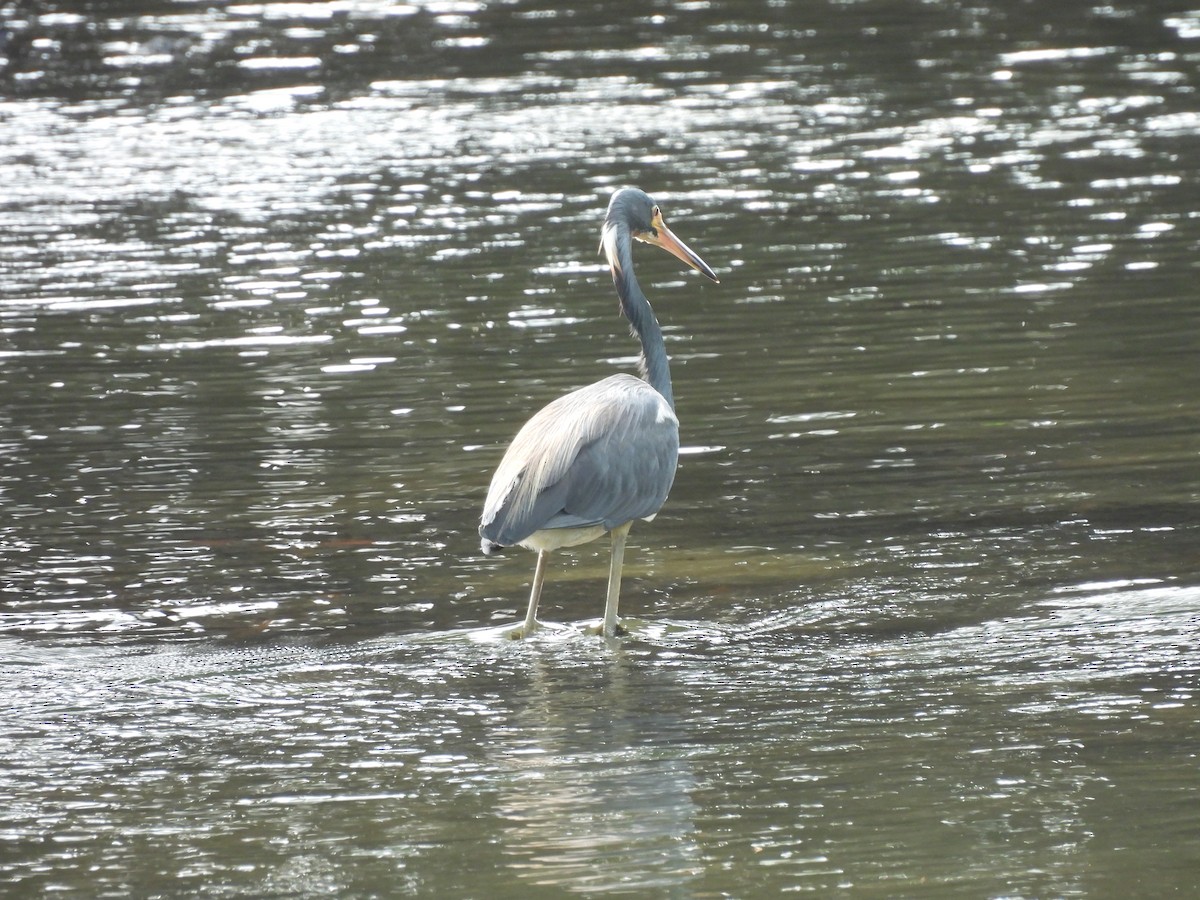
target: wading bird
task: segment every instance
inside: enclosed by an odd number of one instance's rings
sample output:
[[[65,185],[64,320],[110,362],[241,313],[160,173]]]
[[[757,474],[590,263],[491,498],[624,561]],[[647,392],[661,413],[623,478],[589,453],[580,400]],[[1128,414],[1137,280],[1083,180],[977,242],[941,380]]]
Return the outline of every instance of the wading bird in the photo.
[[[715,282],[717,278],[711,268],[668,229],[657,205],[642,190],[625,188],[612,195],[602,229],[600,248],[608,260],[622,312],[641,345],[640,378],[620,373],[557,398],[529,419],[509,445],[491,481],[479,529],[484,554],[515,544],[538,552],[526,618],[513,637],[527,636],[537,628],[536,614],[549,553],[560,548],[577,545],[611,533],[612,549],[602,635],[615,635],[625,540],[634,519],[652,520],[662,506],[672,485],[677,465],[679,440],[667,355],[660,326],[634,275],[632,243],[635,239],[663,248]]]

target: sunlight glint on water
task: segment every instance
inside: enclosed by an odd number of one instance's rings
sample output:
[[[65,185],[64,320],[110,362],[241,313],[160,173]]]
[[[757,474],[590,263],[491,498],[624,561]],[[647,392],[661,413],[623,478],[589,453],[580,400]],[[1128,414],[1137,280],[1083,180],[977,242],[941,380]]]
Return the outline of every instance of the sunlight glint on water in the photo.
[[[795,891],[872,895],[1145,896],[1196,892],[1197,617],[1196,216],[1190,196],[1197,17],[1143,6],[757,5],[731,2],[675,5],[317,4],[89,13],[11,9],[0,42],[0,172],[0,631],[6,715],[0,728],[0,882],[12,891],[110,896],[194,893],[224,896],[772,896]],[[634,364],[596,240],[610,190],[630,182],[651,191],[674,229],[719,271],[713,286],[642,246],[637,271],[665,327],[685,448],[672,496],[654,524],[634,528],[622,600],[627,637],[607,643],[585,633],[601,612],[606,555],[597,544],[555,558],[542,611],[553,626],[529,643],[505,639],[527,596],[531,557],[480,558],[474,528],[491,469],[523,419],[556,395]]]

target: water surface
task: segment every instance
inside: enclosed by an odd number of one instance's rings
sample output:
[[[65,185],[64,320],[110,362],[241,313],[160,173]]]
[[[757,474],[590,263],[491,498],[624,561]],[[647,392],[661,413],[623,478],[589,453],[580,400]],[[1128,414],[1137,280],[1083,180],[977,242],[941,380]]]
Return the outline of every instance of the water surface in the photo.
[[[192,893],[221,896],[768,896],[801,891],[889,896],[1154,896],[1197,889],[1200,570],[1197,398],[1196,13],[1136,2],[985,9],[955,4],[729,2],[581,7],[512,3],[120,4],[103,13],[11,11],[0,47],[0,505],[1,882],[14,892],[114,896]],[[606,554],[600,544],[557,556],[542,613],[560,626],[523,645],[501,639],[522,614],[533,558],[479,556],[474,529],[491,470],[523,419],[559,393],[631,366],[635,355],[595,246],[608,194],[628,182],[652,192],[673,228],[721,274],[711,285],[650,248],[638,248],[639,275],[666,328],[685,452],[671,498],[656,522],[633,530],[622,608],[630,634],[612,643],[582,633],[601,613]]]

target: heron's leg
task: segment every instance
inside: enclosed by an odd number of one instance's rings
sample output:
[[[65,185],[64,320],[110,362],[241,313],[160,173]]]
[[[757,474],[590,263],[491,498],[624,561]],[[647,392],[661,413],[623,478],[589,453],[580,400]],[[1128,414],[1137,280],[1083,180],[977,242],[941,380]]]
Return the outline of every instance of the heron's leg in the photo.
[[[546,563],[549,554],[548,550],[539,550],[535,570],[527,612],[522,629],[522,636],[527,636],[533,633],[537,628],[536,613],[544,580]]]
[[[616,631],[617,617],[625,544],[632,522],[627,522],[611,531],[612,547],[607,597],[602,628],[602,634],[607,637],[614,637]]]

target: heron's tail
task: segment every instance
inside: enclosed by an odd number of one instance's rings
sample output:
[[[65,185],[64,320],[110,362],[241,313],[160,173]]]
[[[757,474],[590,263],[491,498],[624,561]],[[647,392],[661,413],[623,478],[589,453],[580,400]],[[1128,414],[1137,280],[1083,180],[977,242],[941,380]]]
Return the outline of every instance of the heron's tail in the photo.
[[[494,542],[484,537],[481,541],[481,550],[486,555],[491,555],[504,549],[503,545]]]

